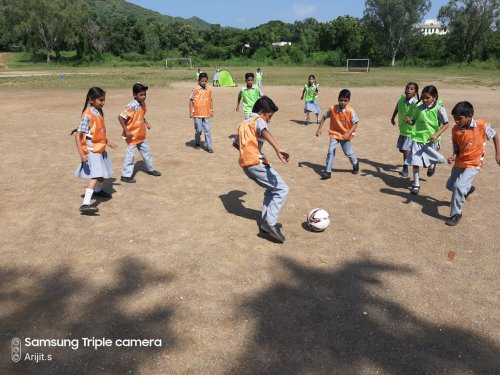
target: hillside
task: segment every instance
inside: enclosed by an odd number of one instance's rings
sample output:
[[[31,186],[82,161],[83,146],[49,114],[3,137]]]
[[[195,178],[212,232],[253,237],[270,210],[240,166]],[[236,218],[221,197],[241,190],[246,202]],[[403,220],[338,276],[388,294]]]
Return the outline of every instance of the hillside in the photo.
[[[98,17],[107,19],[119,17],[121,18],[131,16],[148,20],[152,20],[161,23],[169,23],[175,21],[182,21],[191,24],[194,28],[201,29],[210,27],[211,24],[197,17],[193,17],[186,19],[179,17],[173,17],[156,12],[128,2],[124,0],[88,0],[87,3],[90,9],[92,9]]]

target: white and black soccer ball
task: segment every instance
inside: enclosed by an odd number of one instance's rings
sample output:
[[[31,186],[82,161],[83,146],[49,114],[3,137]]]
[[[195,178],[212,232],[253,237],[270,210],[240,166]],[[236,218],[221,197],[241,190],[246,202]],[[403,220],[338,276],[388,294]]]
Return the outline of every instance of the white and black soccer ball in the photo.
[[[307,222],[309,229],[316,232],[320,232],[325,230],[329,226],[330,222],[329,214],[326,210],[319,208],[315,208],[308,213],[307,218]]]

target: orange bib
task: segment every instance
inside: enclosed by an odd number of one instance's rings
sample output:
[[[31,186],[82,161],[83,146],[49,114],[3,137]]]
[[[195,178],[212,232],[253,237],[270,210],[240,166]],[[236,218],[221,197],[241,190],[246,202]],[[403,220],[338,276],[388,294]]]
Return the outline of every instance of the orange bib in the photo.
[[[238,127],[238,135],[240,156],[239,159],[239,164],[242,168],[260,164],[261,160],[264,164],[268,164],[267,158],[261,159],[261,154],[259,148],[259,136],[256,127],[256,120],[260,117],[254,116],[248,120],[241,123]]]
[[[453,143],[459,148],[459,153],[455,160],[454,166],[458,168],[474,168],[481,169],[484,162],[484,154],[485,144],[487,139],[486,132],[487,120],[476,120],[476,126],[462,131],[457,125],[452,130],[452,137]]]
[[[131,137],[127,139],[127,144],[132,145],[140,144],[145,141],[146,137],[146,125],[144,120],[146,112],[146,105],[144,104],[139,110],[135,111],[130,108],[126,108],[123,114],[124,114],[128,117],[127,122],[127,130],[131,133]]]
[[[193,109],[193,117],[203,118],[210,117],[211,115],[212,93],[210,88],[206,86],[206,89],[201,89],[200,85],[194,88]]]
[[[89,116],[90,124],[89,130],[93,147],[93,153],[101,153],[105,151],[107,141],[105,125],[104,124],[104,117],[101,115],[95,115],[89,107],[83,112],[82,117]],[[85,154],[89,154],[89,150],[87,146],[87,135],[82,133],[80,139],[82,146],[82,148]]]
[[[329,133],[330,137],[336,139],[341,140],[345,139],[341,136],[344,134],[353,126],[352,119],[352,108],[346,105],[345,112],[337,112],[337,105],[330,107],[330,126]],[[353,134],[347,139],[350,140],[353,138]]]

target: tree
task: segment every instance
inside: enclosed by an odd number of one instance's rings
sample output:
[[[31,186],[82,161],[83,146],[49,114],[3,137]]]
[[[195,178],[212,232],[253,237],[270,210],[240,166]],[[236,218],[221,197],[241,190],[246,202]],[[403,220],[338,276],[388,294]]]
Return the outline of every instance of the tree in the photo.
[[[391,59],[391,66],[394,66],[396,57],[402,46],[412,35],[415,31],[414,24],[418,23],[429,10],[431,4],[429,0],[366,0],[366,8],[364,14],[369,24],[377,36],[380,44],[384,47]]]
[[[450,30],[448,38],[448,46],[450,53],[457,57],[461,61],[465,61],[469,62],[475,59],[481,59],[483,55],[494,42],[495,36],[495,23],[499,22],[500,10],[500,0],[468,0],[460,1],[452,0],[445,6],[440,9],[438,17],[443,22],[448,25]]]

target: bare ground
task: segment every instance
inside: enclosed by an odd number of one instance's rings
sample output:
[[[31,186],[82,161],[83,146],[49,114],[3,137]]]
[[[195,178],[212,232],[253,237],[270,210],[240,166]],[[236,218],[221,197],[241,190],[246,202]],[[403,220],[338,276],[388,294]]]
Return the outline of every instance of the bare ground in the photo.
[[[474,181],[478,191],[466,202],[463,220],[456,228],[445,227],[444,220],[449,214],[450,193],[444,188],[451,166],[441,166],[431,179],[424,177],[420,196],[409,197],[409,181],[398,176],[402,160],[395,146],[398,131],[388,123],[402,86],[354,89],[351,103],[362,120],[353,145],[361,160],[360,175],[352,176],[348,159],[338,152],[331,181],[320,181],[318,172],[322,168],[329,138],[314,138],[315,126],[304,126],[299,87],[264,87],[280,108],[271,124],[272,133],[293,158],[288,166],[280,163],[267,145],[267,155],[290,186],[290,197],[280,217],[287,240],[282,246],[258,235],[257,221],[264,192],[241,172],[230,138],[242,116],[235,111],[237,88],[215,89],[216,115],[213,121],[214,155],[189,147],[194,134],[186,105],[191,87],[185,84],[166,89],[149,89],[148,117],[154,128],[148,133],[156,167],[164,174],[158,178],[145,174],[142,162],[137,162],[137,184],[121,184],[119,179],[125,144],[110,152],[116,180],[108,181],[106,189],[114,194],[111,200],[98,202],[99,216],[80,216],[78,209],[86,182],[72,177],[79,160],[70,131],[78,122],[85,92],[78,90],[3,90],[4,108],[0,142],[3,159],[0,165],[0,247],[3,261],[0,270],[0,339],[2,343],[0,374],[493,374],[500,368],[499,251],[500,169],[495,165],[491,141],[487,147],[487,165]],[[487,117],[500,131],[499,93],[485,88],[438,87],[449,113],[455,102],[466,99],[474,102],[477,117]],[[79,338],[79,349],[23,347],[23,353],[52,354],[52,360],[12,362],[7,351],[12,338]],[[160,348],[82,348],[84,338],[162,338]],[[105,110],[109,138],[120,143],[117,115],[130,98],[129,90],[108,90]],[[306,212],[319,206],[331,213],[332,225],[323,233],[309,233],[302,226]],[[319,98],[323,110],[334,101],[339,88],[323,88]],[[445,156],[451,151],[450,132],[446,133],[442,147]]]

